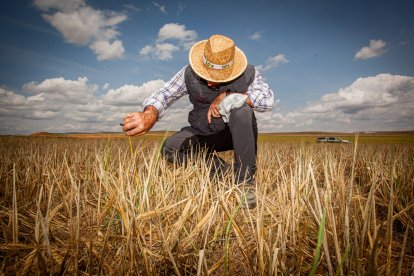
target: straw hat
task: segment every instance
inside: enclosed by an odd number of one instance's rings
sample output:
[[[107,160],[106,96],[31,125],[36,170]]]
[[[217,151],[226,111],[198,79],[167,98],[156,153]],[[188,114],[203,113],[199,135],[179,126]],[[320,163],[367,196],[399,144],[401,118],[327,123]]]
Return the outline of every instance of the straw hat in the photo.
[[[190,50],[189,55],[189,61],[192,68],[197,75],[208,81],[220,83],[228,82],[233,80],[240,76],[245,70],[247,66],[247,59],[244,53],[239,48],[235,46],[234,41],[227,37],[222,35],[212,35],[209,39],[200,41],[194,44]]]

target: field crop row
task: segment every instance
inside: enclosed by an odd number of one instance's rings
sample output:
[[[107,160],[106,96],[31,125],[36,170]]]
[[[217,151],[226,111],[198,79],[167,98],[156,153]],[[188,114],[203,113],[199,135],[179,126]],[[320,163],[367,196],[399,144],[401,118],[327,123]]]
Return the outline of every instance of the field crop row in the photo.
[[[85,139],[42,137],[0,137],[0,274],[55,273],[122,274],[126,273],[151,275],[180,274],[215,275],[290,274],[359,275],[392,273],[402,275],[413,273],[414,264],[414,144],[362,143],[355,141],[353,145],[323,145],[315,143],[263,140],[259,144],[256,180],[258,204],[254,210],[247,209],[230,172],[222,179],[208,176],[209,163],[201,160],[183,167],[168,163],[159,154],[161,139]],[[232,152],[219,154],[231,164]]]

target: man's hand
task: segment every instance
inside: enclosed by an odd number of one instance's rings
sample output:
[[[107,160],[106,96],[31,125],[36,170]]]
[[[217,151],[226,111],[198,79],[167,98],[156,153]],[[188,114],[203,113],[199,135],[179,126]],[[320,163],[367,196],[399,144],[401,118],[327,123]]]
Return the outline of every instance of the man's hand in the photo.
[[[216,117],[217,118],[221,117],[221,115],[219,112],[219,105],[226,96],[226,92],[222,92],[217,96],[211,104],[209,108],[207,116],[208,118],[208,124],[211,124],[212,120],[212,117]]]
[[[146,134],[154,125],[156,123],[158,116],[158,111],[155,107],[151,106],[147,106],[144,112],[136,112],[127,114],[124,118],[124,124],[123,128],[122,128],[126,135],[131,136],[137,136]]]
[[[213,117],[221,117],[221,115],[219,112],[219,105],[223,100],[226,96],[227,94],[231,94],[231,92],[222,92],[217,96],[211,104],[209,108],[208,115],[207,113],[208,119],[208,123],[211,124],[212,118]],[[246,102],[252,109],[254,106],[252,102],[249,97],[247,97]],[[240,94],[247,95],[247,93],[246,93],[242,93]]]

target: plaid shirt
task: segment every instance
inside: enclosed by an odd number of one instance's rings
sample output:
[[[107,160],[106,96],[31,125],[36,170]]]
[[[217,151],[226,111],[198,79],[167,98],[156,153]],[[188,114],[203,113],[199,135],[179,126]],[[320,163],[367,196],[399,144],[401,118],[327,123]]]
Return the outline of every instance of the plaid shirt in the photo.
[[[150,105],[154,106],[159,112],[159,119],[164,115],[164,111],[173,103],[183,96],[188,94],[184,78],[184,73],[187,66],[184,66],[172,79],[165,83],[164,87],[155,92],[143,102],[143,107]],[[271,110],[274,103],[274,96],[272,91],[264,80],[260,72],[255,68],[255,78],[248,88],[247,94],[253,104],[253,109],[259,112],[263,112]]]

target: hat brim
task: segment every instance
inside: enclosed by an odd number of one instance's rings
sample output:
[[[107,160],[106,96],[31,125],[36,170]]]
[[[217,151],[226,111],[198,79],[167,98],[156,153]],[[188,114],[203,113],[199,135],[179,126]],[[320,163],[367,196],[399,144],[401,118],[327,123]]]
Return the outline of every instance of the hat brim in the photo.
[[[210,68],[206,66],[203,62],[202,57],[207,40],[202,40],[193,45],[189,52],[189,61],[191,66],[195,73],[204,79],[208,81],[220,83],[229,82],[237,78],[246,70],[247,64],[247,59],[243,51],[236,47],[235,48],[234,64],[228,68],[219,70]]]

